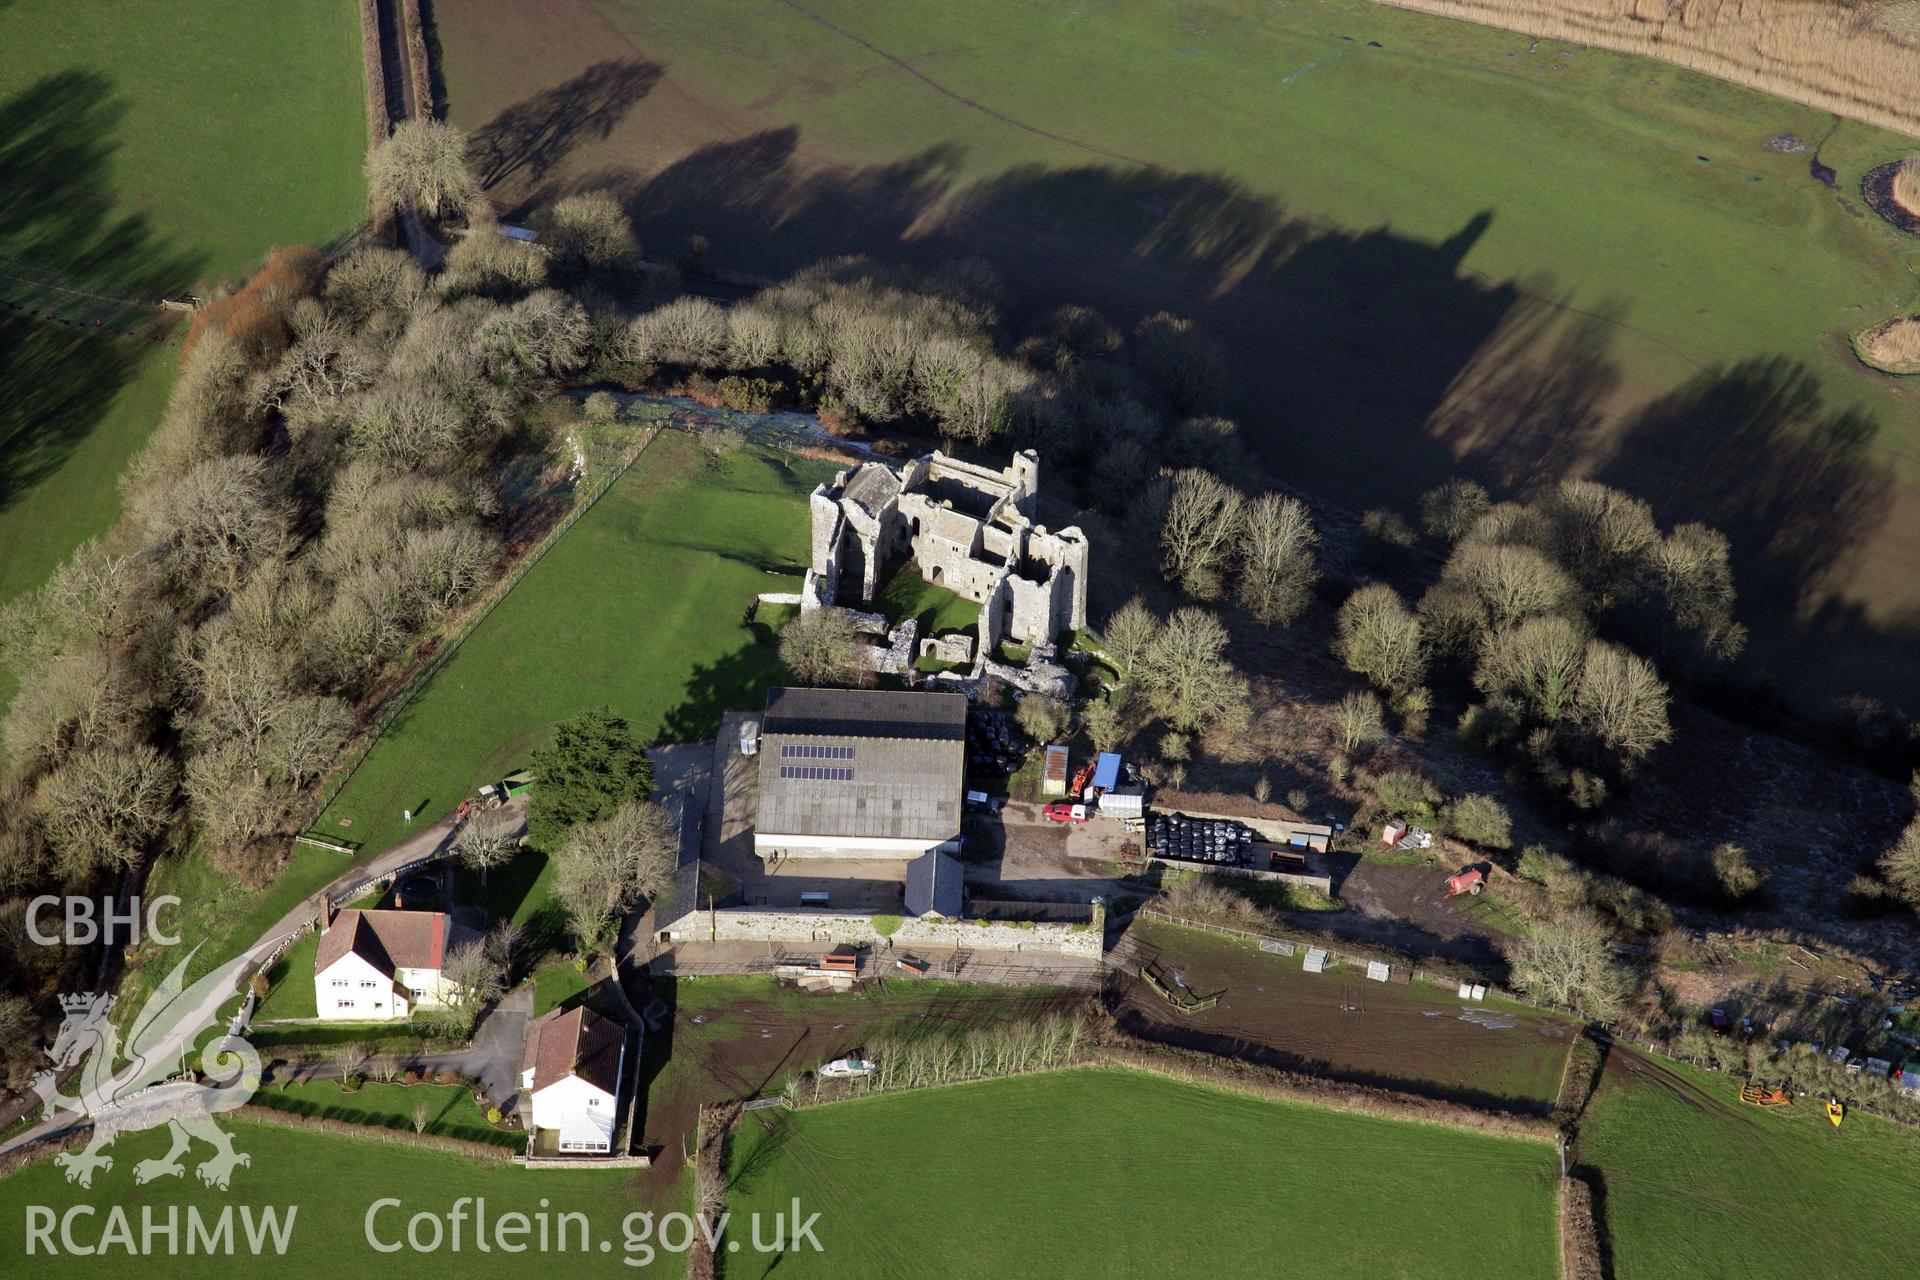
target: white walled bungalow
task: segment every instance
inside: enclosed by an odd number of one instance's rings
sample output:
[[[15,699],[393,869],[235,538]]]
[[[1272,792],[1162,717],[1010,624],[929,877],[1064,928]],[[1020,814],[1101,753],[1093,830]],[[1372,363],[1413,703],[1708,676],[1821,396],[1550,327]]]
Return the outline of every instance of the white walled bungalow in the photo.
[[[316,954],[314,979],[317,1015],[323,1020],[357,1021],[406,1019],[417,1007],[444,1004],[455,990],[441,975],[448,949],[470,936],[441,912],[348,909],[335,915],[321,936]]]
[[[550,1132],[552,1145],[561,1154],[609,1154],[617,1124],[620,1086],[626,1054],[626,1028],[583,1007],[551,1011],[529,1023],[520,1084],[530,1103],[532,1129]]]

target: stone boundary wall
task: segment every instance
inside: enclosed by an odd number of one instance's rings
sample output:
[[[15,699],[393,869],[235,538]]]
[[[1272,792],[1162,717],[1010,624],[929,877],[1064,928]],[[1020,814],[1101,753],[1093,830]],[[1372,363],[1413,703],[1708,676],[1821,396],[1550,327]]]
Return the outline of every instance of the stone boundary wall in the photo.
[[[1096,960],[1102,955],[1104,931],[1099,924],[1023,923],[905,918],[889,936],[876,931],[874,915],[794,908],[785,910],[727,909],[706,912],[697,927],[691,918],[681,924],[694,927],[700,940],[730,941],[804,942],[827,947],[862,943],[878,951],[909,950],[916,946],[1072,955]]]

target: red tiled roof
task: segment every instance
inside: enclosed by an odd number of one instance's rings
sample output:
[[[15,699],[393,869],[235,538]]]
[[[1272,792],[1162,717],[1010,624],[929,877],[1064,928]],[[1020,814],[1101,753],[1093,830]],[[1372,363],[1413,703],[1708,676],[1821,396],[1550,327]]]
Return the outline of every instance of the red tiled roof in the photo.
[[[535,1072],[530,1092],[536,1092],[572,1074],[612,1095],[618,1096],[618,1076],[625,1033],[622,1025],[580,1006],[572,1009],[556,1009],[529,1023],[523,1066]]]
[[[350,951],[389,975],[402,968],[436,970],[443,967],[449,932],[449,917],[439,912],[349,909],[341,912],[322,936],[315,956],[316,973],[322,972]]]

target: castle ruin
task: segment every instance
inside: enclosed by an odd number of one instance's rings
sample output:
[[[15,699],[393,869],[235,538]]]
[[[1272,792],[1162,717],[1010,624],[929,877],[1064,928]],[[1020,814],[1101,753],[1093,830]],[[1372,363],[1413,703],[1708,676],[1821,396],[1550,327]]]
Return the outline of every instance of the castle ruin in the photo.
[[[1032,449],[1018,452],[1008,467],[999,471],[958,461],[937,451],[908,463],[897,473],[883,462],[869,461],[845,470],[811,494],[811,567],[804,593],[809,605],[865,605],[872,601],[891,570],[910,556],[925,580],[981,605],[977,629],[980,655],[991,655],[1003,641],[1031,647],[1051,646],[1062,633],[1086,626],[1087,539],[1076,526],[1053,532],[1034,522],[1039,482],[1039,458]]]

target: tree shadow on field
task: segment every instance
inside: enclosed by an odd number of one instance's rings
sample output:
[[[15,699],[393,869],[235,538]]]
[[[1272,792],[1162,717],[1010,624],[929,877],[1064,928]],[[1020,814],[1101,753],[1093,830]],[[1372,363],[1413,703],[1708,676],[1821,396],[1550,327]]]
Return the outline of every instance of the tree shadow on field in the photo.
[[[1708,359],[1672,338],[1632,330],[1630,299],[1541,275],[1497,280],[1476,269],[1473,255],[1500,211],[1457,206],[1452,232],[1436,238],[1385,224],[1359,229],[1326,223],[1219,172],[1184,171],[1108,151],[968,103],[1057,146],[1059,159],[969,179],[963,149],[948,142],[882,164],[842,164],[786,124],[702,146],[657,172],[606,162],[607,147],[589,164],[547,166],[540,178],[521,170],[499,195],[525,208],[570,192],[604,187],[620,194],[647,244],[706,240],[711,261],[774,278],[835,255],[862,254],[921,267],[973,256],[986,262],[1005,284],[1009,338],[1059,304],[1091,305],[1122,330],[1163,309],[1192,318],[1227,354],[1231,386],[1215,411],[1236,420],[1266,473],[1351,509],[1407,506],[1440,480],[1465,472],[1511,492],[1590,473],[1655,501],[1662,523],[1711,518],[1735,539],[1742,594],[1758,654],[1770,645],[1805,654],[1808,637],[1794,613],[1884,520],[1885,502],[1857,463],[1869,423],[1829,421],[1811,371],[1768,360],[1714,369],[1623,423],[1619,347],[1658,344],[1699,367]],[[1912,642],[1910,631],[1853,612],[1818,637],[1824,663],[1850,662],[1870,692],[1899,681],[1867,655]],[[1705,449],[1679,461],[1677,484],[1639,457],[1663,423]],[[1857,502],[1852,511],[1819,515],[1810,496],[1821,491]],[[1676,416],[1694,410],[1733,427],[1730,439]],[[1784,530],[1765,523],[1785,507],[1793,517]],[[1705,457],[1729,467],[1715,487]],[[1742,505],[1756,496],[1765,515],[1757,519]],[[1789,421],[1814,426],[1803,439]]]
[[[722,714],[728,710],[754,709],[764,705],[766,689],[786,678],[773,642],[759,640],[757,628],[755,641],[745,643],[711,663],[697,663],[683,686],[683,699],[662,718],[657,740],[665,744],[707,741],[718,731]]]
[[[1598,479],[1639,494],[1651,503],[1664,524],[1698,521],[1722,530],[1730,538],[1735,578],[1743,597],[1802,614],[1813,614],[1847,576],[1855,550],[1890,519],[1895,497],[1890,467],[1872,448],[1880,427],[1870,415],[1826,405],[1818,378],[1804,365],[1782,355],[1709,369],[1631,417],[1620,432],[1610,458],[1595,471]],[[1920,694],[1911,670],[1883,674],[1908,681],[1903,697]]]
[[[117,215],[109,172],[124,105],[113,97],[110,81],[91,73],[67,72],[51,76],[0,102],[0,511],[57,470],[102,417],[143,356],[143,340],[161,336],[153,314],[139,303],[192,280],[202,260],[165,243],[143,214]]]
[[[1249,441],[1278,475],[1310,463],[1336,484],[1403,490],[1408,499],[1454,467],[1450,452],[1425,425],[1453,381],[1520,298],[1512,286],[1484,280],[1462,264],[1496,217],[1490,210],[1475,212],[1449,237],[1434,244],[1381,227],[1353,233],[1294,216],[1228,177],[1143,168],[1022,166],[980,183],[962,184],[958,147],[936,147],[895,163],[861,168],[823,166],[801,152],[799,131],[789,126],[702,149],[649,178],[614,169],[569,176],[531,194],[534,200],[601,186],[621,192],[645,239],[707,236],[715,259],[775,276],[835,254],[871,253],[924,266],[970,256],[988,261],[1011,292],[1007,311],[1015,324],[1064,301],[1093,305],[1122,328],[1165,308],[1194,318],[1227,350],[1235,383],[1223,410],[1245,424]]]
[[[539,182],[579,144],[605,139],[627,114],[658,83],[663,70],[658,64],[629,58],[600,62],[568,81],[509,107],[471,136],[468,161],[484,188],[491,189],[508,182]]]

